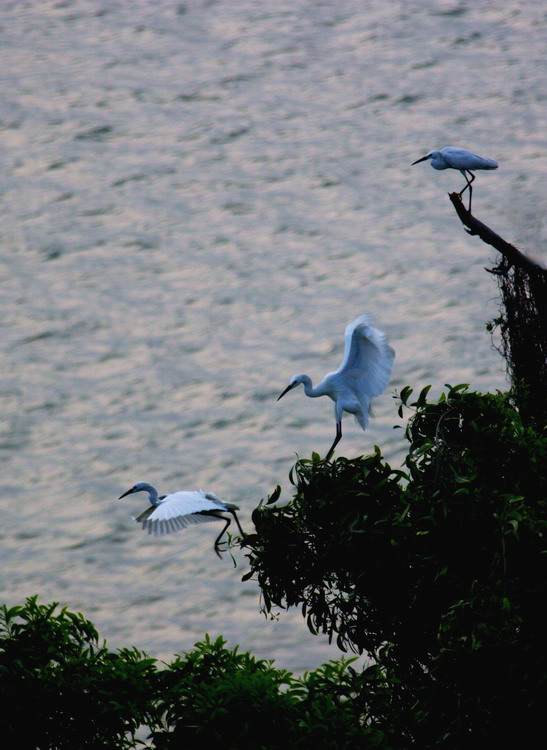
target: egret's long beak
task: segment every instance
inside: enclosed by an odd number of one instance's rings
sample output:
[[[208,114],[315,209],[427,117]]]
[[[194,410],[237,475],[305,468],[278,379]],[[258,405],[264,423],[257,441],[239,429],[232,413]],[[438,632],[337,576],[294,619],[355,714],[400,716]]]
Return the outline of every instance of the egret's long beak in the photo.
[[[131,488],[119,497],[118,499],[121,499],[128,495],[133,493],[133,488]]]
[[[294,386],[294,384],[290,383],[280,395],[277,399],[278,402],[289,390],[291,390]]]
[[[430,157],[426,155],[426,156],[423,157],[417,160],[410,165],[414,165],[423,161],[427,160]]]

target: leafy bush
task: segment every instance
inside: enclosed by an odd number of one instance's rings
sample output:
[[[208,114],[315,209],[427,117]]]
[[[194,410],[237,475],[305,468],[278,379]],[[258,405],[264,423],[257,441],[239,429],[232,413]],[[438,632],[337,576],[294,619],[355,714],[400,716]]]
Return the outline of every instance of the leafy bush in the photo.
[[[63,609],[56,615],[56,604],[39,604],[36,596],[27,599],[25,606],[0,607],[0,704],[2,708],[2,737],[6,747],[74,750],[78,748],[134,748],[133,736],[140,724],[148,721],[151,694],[155,689],[155,670],[154,661],[135,649],[124,649],[114,653],[98,643],[98,634],[93,625],[81,615]]]
[[[138,727],[150,727],[150,746],[159,749],[196,747],[265,750],[279,747],[328,749],[391,748],[387,736],[370,717],[371,707],[365,687],[372,683],[375,711],[390,698],[375,666],[359,674],[351,668],[351,661],[333,661],[299,679],[267,662],[226,647],[222,638],[212,641],[208,636],[190,652],[157,670],[156,661],[135,650],[123,649],[115,653],[98,644],[98,634],[90,621],[65,609],[57,613],[57,604],[40,605],[33,596],[22,607],[0,607],[0,704],[2,708],[2,740],[7,747],[47,750],[61,750],[134,748],[145,743],[134,738]]]
[[[384,462],[378,448],[374,455],[352,460],[341,458],[329,464],[316,460],[298,462],[293,471],[294,497],[287,505],[260,505],[253,517],[257,533],[242,542],[248,548],[252,574],[258,579],[267,609],[301,605],[311,631],[327,632],[343,648],[369,652],[381,669],[392,690],[391,726],[396,728],[400,746],[465,747],[507,735],[507,720],[530,721],[539,714],[545,688],[546,576],[547,438],[522,422],[509,394],[469,393],[465,386],[449,387],[436,403],[427,403],[428,388],[410,405],[414,412],[405,434],[410,444],[405,474]],[[407,406],[413,392],[408,387],[401,392],[401,410]],[[277,490],[268,503],[279,499]]]
[[[155,748],[197,747],[266,750],[286,747],[327,749],[350,748],[389,748],[385,732],[368,724],[368,702],[363,696],[363,687],[368,682],[377,682],[378,676],[375,667],[358,675],[350,666],[350,661],[333,661],[299,679],[287,672],[273,667],[272,662],[256,659],[247,653],[239,654],[237,648],[228,650],[222,638],[212,641],[208,638],[183,658],[178,658],[164,674],[164,699],[160,703],[160,709],[166,719],[168,730],[154,733]]]
[[[212,641],[208,638],[203,642],[196,644],[195,650],[175,660],[164,675],[164,697],[160,704],[168,726],[174,726],[173,730],[154,734],[157,748],[170,748],[187,746],[259,748],[265,736],[286,734],[291,715],[292,703],[289,695],[279,689],[290,682],[289,673],[273,668],[269,662],[258,660],[245,653],[239,655],[237,648],[228,651],[222,638]]]

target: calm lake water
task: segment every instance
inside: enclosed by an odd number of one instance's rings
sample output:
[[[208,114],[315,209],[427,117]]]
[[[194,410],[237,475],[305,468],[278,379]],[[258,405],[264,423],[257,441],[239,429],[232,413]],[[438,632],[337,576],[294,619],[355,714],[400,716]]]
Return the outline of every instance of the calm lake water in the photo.
[[[0,446],[2,462],[1,599],[12,605],[35,593],[88,615],[112,647],[134,645],[167,660],[209,632],[299,672],[340,654],[336,648],[309,634],[298,612],[283,613],[277,623],[263,618],[256,584],[241,582],[246,558],[217,560],[211,549],[217,526],[206,524],[160,540],[145,536],[131,518],[147,506],[145,496],[115,499],[138,480],[150,481],[163,492],[204,487],[241,506],[242,524],[250,528],[250,511],[280,483],[288,498],[288,472],[296,456],[326,451],[335,434],[331,401],[306,399],[300,390],[275,403],[293,373],[308,372],[315,381],[340,364],[345,325],[362,313],[371,313],[398,353],[390,389],[375,402],[376,417],[365,434],[347,416],[338,455],[359,456],[378,444],[396,466],[405,452],[393,393],[401,387],[466,383],[483,391],[506,387],[503,363],[484,328],[499,306],[495,280],[482,269],[496,262],[495,253],[464,232],[445,194],[464,186],[461,174],[410,163],[431,149],[457,145],[499,160],[500,170],[476,175],[474,214],[534,257],[545,259],[546,88],[545,77],[546,13],[539,2],[296,0],[268,3],[246,0],[82,0],[38,3],[19,0],[0,4],[3,82],[1,104],[1,315]]]

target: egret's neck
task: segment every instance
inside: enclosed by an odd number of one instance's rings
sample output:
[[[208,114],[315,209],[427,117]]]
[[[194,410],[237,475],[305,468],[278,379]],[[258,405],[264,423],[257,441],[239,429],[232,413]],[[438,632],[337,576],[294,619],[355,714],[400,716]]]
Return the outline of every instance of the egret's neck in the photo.
[[[318,397],[325,395],[326,391],[322,387],[322,382],[317,387],[313,387],[311,378],[307,375],[302,377],[302,382],[304,389],[306,395],[313,398]]]
[[[153,487],[153,486],[149,485],[145,488],[148,493],[149,497],[149,501],[151,505],[156,506],[159,504],[159,498],[157,490]]]

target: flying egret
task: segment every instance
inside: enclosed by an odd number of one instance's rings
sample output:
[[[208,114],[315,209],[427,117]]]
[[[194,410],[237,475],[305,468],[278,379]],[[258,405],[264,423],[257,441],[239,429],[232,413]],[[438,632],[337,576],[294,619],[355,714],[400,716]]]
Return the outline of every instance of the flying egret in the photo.
[[[426,160],[431,159],[431,167],[437,170],[444,170],[450,168],[459,170],[465,178],[467,184],[459,194],[460,198],[465,190],[469,188],[469,212],[471,211],[472,191],[472,183],[475,178],[472,170],[492,170],[498,168],[498,163],[490,158],[481,157],[467,150],[451,147],[446,147],[439,151],[435,150],[431,151],[421,158],[411,164],[414,165]],[[467,178],[468,173],[471,179]]]
[[[371,326],[371,318],[367,315],[362,315],[345,328],[345,350],[342,362],[337,372],[328,373],[314,389],[310,377],[305,374],[295,375],[277,400],[281,399],[288,391],[303,383],[306,396],[314,398],[327,395],[335,402],[336,437],[325,459],[329,459],[342,436],[342,416],[344,411],[353,414],[357,423],[365,430],[368,424],[372,398],[381,394],[388,385],[396,352],[388,345],[384,333]]]
[[[184,528],[190,524],[194,524],[219,520],[225,520],[226,524],[216,539],[214,545],[215,552],[220,557],[219,546],[220,540],[232,521],[222,513],[227,512],[232,514],[242,535],[244,534],[235,511],[239,509],[237,505],[226,503],[213,493],[200,491],[180,491],[170,494],[159,496],[157,490],[151,485],[145,482],[139,482],[120,496],[119,500],[131,494],[143,491],[148,492],[150,507],[133,519],[142,524],[142,529],[156,536],[161,536]]]

